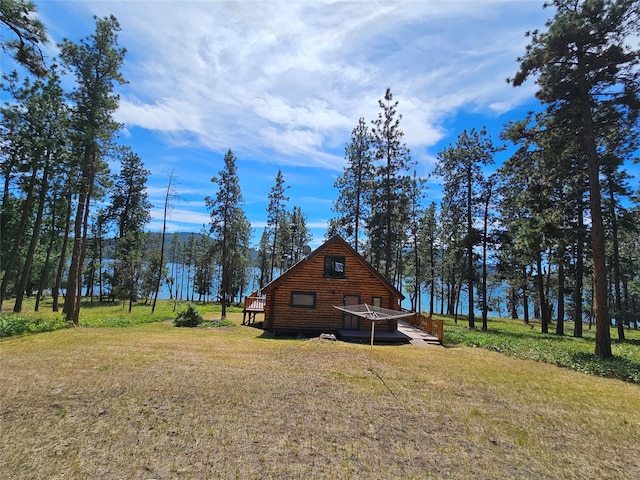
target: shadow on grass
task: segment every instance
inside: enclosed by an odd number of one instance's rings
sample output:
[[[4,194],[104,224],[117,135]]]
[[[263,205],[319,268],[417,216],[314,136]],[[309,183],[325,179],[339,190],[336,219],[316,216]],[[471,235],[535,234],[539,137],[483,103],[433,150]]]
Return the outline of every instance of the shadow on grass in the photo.
[[[497,337],[505,337],[520,340],[532,340],[536,341],[543,340],[558,343],[571,343],[576,342],[590,345],[595,344],[595,336],[590,334],[583,335],[582,337],[575,337],[569,334],[562,335],[558,335],[554,333],[551,323],[549,327],[549,333],[542,333],[539,329],[539,325],[535,328],[527,328],[523,323],[521,332],[507,329],[491,328],[485,331],[478,328],[474,329],[470,329],[466,327],[460,327],[455,330],[463,333],[461,335],[485,335]],[[616,338],[612,338],[612,343],[618,345],[628,345],[636,347],[640,347],[640,338],[630,338],[626,337],[624,341],[620,342]]]
[[[521,332],[491,328],[485,331],[478,329],[470,329],[466,327],[450,328],[445,328],[445,333],[453,334],[462,338],[462,340],[473,337],[478,338],[485,338],[500,337],[514,340],[525,341],[538,341],[542,340],[560,343],[571,342],[578,342],[593,343],[594,338],[590,337],[575,337],[567,335],[557,335],[554,333],[542,333],[538,330],[532,329],[525,329],[523,328]]]
[[[125,304],[121,301],[111,301],[105,300],[101,301],[97,300],[92,301],[86,300],[87,301],[82,301],[81,306],[81,310],[86,309],[90,309],[106,307],[122,307],[126,309],[128,308],[128,303]],[[64,300],[60,305],[61,310],[64,304]]]
[[[617,379],[636,384],[640,383],[640,362],[636,362],[623,357],[617,356],[607,359],[600,359],[595,354],[591,354],[584,352],[572,352],[569,356],[571,363],[570,367],[575,370],[600,376]]]
[[[478,347],[519,357],[557,365],[577,371],[638,384],[640,383],[640,360],[631,350],[619,351],[622,355],[617,355],[613,358],[604,360],[597,357],[593,352],[594,337],[586,337],[559,336],[552,333],[546,334],[527,329],[522,330],[505,328],[506,329],[495,328],[484,331],[474,329],[449,327],[445,331],[445,337],[448,343]],[[627,345],[632,349],[637,348],[638,340],[634,338],[616,345]]]
[[[625,338],[625,340],[621,342],[619,340],[615,339],[613,341],[618,344],[627,344],[635,346],[640,347],[640,339],[633,339]]]

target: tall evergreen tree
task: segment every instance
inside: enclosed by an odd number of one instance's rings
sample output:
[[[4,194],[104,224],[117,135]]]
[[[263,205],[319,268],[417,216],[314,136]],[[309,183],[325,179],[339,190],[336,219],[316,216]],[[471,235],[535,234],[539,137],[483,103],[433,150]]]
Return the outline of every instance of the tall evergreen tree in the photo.
[[[453,192],[445,190],[445,194],[441,203],[440,225],[438,242],[441,249],[440,274],[441,280],[441,314],[446,298],[446,314],[455,316],[455,321],[457,324],[457,309],[463,275],[459,274],[465,270],[465,245],[464,224],[459,220],[464,217],[464,213],[459,203],[450,198]]]
[[[3,76],[7,84],[3,86],[15,101],[12,105],[8,103],[0,109],[2,130],[4,134],[3,149],[7,157],[2,169],[5,179],[2,205],[0,209],[0,228],[3,234],[3,248],[0,254],[0,263],[5,272],[0,283],[0,302],[1,306],[10,281],[16,294],[15,311],[20,313],[25,292],[32,277],[32,269],[48,204],[51,198],[51,191],[59,187],[53,182],[66,167],[65,151],[67,140],[66,131],[67,109],[63,101],[63,93],[56,70],[52,67],[47,79],[32,82],[28,78],[19,87],[17,74]],[[16,194],[20,196],[11,202],[10,197]],[[15,182],[16,188],[10,189],[11,182]],[[10,227],[15,221],[15,228]]]
[[[307,226],[307,218],[300,206],[294,206],[290,216],[291,234],[291,251],[290,256],[292,265],[302,259],[304,254],[304,246],[308,244],[313,238],[312,234]]]
[[[119,153],[121,165],[120,170],[115,179],[111,204],[106,208],[105,217],[116,225],[116,242],[114,276],[114,283],[118,296],[129,301],[129,310],[131,310],[133,302],[138,298],[139,282],[142,276],[141,268],[145,244],[144,227],[150,220],[150,210],[152,206],[148,200],[146,189],[147,178],[150,172],[145,169],[141,158],[127,148],[123,148]]]
[[[256,266],[259,270],[258,284],[260,289],[269,282],[270,274],[269,276],[270,269],[269,264],[270,260],[269,249],[270,251],[269,232],[268,227],[265,227],[260,238],[256,260]]]
[[[494,192],[494,188],[497,178],[493,175],[487,178],[483,183],[480,197],[483,207],[482,218],[483,216],[482,245],[482,275],[481,298],[482,324],[482,330],[487,332],[488,326],[488,271],[488,249],[490,241],[489,227],[490,217]]]
[[[285,195],[285,191],[290,187],[286,186],[281,170],[278,170],[275,181],[268,196],[269,202],[267,209],[267,226],[270,238],[271,245],[270,256],[270,267],[268,281],[272,280],[279,250],[280,234],[281,225],[286,218],[286,203],[290,199]]]
[[[96,18],[96,28],[95,33],[78,44],[65,40],[60,46],[60,57],[68,69],[75,74],[77,86],[69,96],[73,104],[72,129],[75,140],[74,152],[77,158],[79,168],[78,195],[74,226],[74,241],[68,277],[64,311],[67,319],[77,324],[79,320],[80,303],[82,295],[82,272],[85,254],[90,204],[96,182],[96,178],[105,168],[102,159],[119,126],[112,116],[118,105],[118,97],[113,91],[116,83],[125,83],[120,70],[124,61],[125,50],[118,47],[117,33],[121,28],[114,15],[100,19]]]
[[[194,265],[195,269],[194,274],[194,293],[198,293],[198,301],[202,301],[206,302],[211,297],[215,271],[214,273],[216,258],[216,245],[210,234],[210,229],[203,225],[199,235],[196,237],[194,253]],[[192,295],[192,301],[194,296],[196,295]]]
[[[222,320],[226,318],[227,303],[232,292],[232,281],[233,267],[232,263],[234,248],[237,244],[239,231],[238,222],[243,221],[243,215],[239,215],[243,201],[236,166],[236,157],[230,148],[224,156],[224,167],[219,172],[217,177],[213,177],[211,181],[217,185],[218,191],[215,197],[205,197],[205,203],[210,210],[211,218],[211,230],[218,245],[222,272],[220,288],[221,306],[222,310],[221,315]]]
[[[520,145],[518,149],[502,166],[499,171],[502,179],[501,223],[509,234],[501,236],[503,240],[509,240],[515,243],[514,248],[505,250],[510,253],[516,252],[517,259],[513,257],[525,270],[531,265],[535,265],[536,305],[536,313],[540,313],[542,333],[547,333],[550,321],[551,307],[547,294],[548,286],[543,268],[554,263],[554,251],[559,249],[559,231],[564,224],[563,218],[564,202],[562,198],[563,192],[563,180],[569,178],[568,172],[560,168],[566,163],[557,161],[564,154],[552,145],[559,138],[551,127],[550,119],[537,115],[538,125],[528,126],[529,119],[509,125],[502,135]],[[565,146],[567,154],[572,153],[571,149]],[[523,281],[522,288],[526,288],[527,284]]]
[[[422,256],[427,262],[425,269],[428,273],[427,277],[427,284],[429,287],[430,302],[429,307],[429,316],[432,316],[435,312],[436,282],[437,261],[440,256],[436,245],[438,233],[438,225],[435,202],[431,202],[429,206],[426,210],[424,220],[421,224],[422,230],[421,229]]]
[[[371,135],[365,120],[361,117],[351,134],[351,142],[345,147],[345,158],[347,162],[342,175],[335,181],[334,186],[338,191],[338,197],[334,204],[333,209],[338,215],[333,221],[334,233],[340,233],[347,239],[351,239],[352,245],[356,251],[360,251],[362,228],[366,222],[370,211],[369,198],[371,191],[374,167],[372,162]]]
[[[425,275],[423,264],[428,264],[428,261],[423,261],[424,250],[423,241],[424,243],[426,217],[427,213],[422,204],[424,197],[424,190],[425,180],[417,177],[417,172],[414,171],[409,193],[410,215],[406,226],[407,234],[405,249],[407,270],[404,283],[409,292],[412,310],[417,311],[421,311],[421,293]]]
[[[523,84],[528,78],[535,75],[539,89],[536,95],[545,104],[576,126],[582,151],[586,159],[589,182],[591,221],[591,244],[593,255],[594,311],[596,322],[596,339],[595,354],[604,359],[612,356],[609,324],[606,249],[600,178],[602,160],[599,156],[598,139],[602,126],[594,114],[598,104],[606,103],[624,114],[636,118],[640,104],[637,66],[640,61],[640,49],[630,40],[640,32],[640,4],[635,0],[556,0],[552,3],[556,10],[554,17],[546,23],[547,32],[534,31],[529,34],[530,42],[523,57],[519,59],[521,63],[519,70],[511,81],[516,86]]]
[[[435,174],[443,176],[447,201],[457,204],[456,209],[463,213],[465,229],[465,236],[464,240],[466,265],[465,274],[468,290],[468,322],[469,328],[475,328],[474,307],[474,291],[476,275],[474,260],[474,247],[479,244],[481,236],[474,224],[478,214],[476,207],[480,193],[480,188],[484,180],[481,168],[494,162],[494,154],[501,149],[495,146],[485,128],[479,131],[472,129],[469,133],[465,130],[459,134],[455,145],[451,145],[438,154],[438,162]]]
[[[380,112],[377,119],[373,121],[371,131],[373,156],[376,162],[374,182],[370,199],[372,211],[369,220],[369,231],[372,254],[372,259],[378,268],[383,263],[385,277],[392,281],[396,273],[393,268],[395,264],[393,254],[400,252],[405,239],[405,232],[410,213],[411,172],[415,164],[404,141],[404,133],[400,127],[401,114],[397,112],[398,101],[394,102],[391,90],[387,88],[384,99],[379,101]]]

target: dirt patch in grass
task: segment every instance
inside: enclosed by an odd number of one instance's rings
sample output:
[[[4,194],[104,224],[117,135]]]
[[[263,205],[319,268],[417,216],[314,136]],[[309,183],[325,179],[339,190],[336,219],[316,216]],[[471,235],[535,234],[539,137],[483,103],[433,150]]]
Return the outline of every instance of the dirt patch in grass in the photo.
[[[623,479],[640,478],[640,388],[636,385],[579,374],[568,370],[467,347],[421,349],[410,345],[374,347],[371,372],[368,346],[313,340],[281,340],[260,338],[261,331],[249,327],[175,328],[169,322],[136,326],[125,329],[80,328],[0,341],[1,380],[0,469],[6,479],[102,478],[107,479],[240,478],[244,479],[321,478],[333,479],[522,478],[600,478]]]

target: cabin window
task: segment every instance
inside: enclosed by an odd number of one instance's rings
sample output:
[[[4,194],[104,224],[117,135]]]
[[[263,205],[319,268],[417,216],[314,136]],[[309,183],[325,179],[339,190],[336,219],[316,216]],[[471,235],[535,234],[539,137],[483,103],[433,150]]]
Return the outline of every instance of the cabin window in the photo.
[[[312,292],[292,291],[290,297],[290,306],[300,308],[307,308],[314,309],[316,306],[316,292]]]
[[[372,306],[377,307],[382,307],[382,297],[378,296],[373,296],[372,299]]]
[[[324,269],[323,276],[330,278],[345,278],[345,256],[326,255],[324,258]]]

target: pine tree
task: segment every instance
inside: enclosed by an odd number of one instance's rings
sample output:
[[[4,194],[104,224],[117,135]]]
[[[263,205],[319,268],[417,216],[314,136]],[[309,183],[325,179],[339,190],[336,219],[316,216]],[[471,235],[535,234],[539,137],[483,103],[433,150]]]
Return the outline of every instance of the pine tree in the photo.
[[[222,271],[220,294],[222,310],[221,315],[222,320],[226,318],[227,303],[232,292],[232,280],[234,251],[242,232],[240,226],[244,227],[244,217],[241,208],[243,202],[236,165],[236,157],[230,148],[224,156],[224,168],[218,172],[218,176],[210,180],[218,186],[218,191],[215,197],[205,197],[205,203],[210,210],[211,218],[211,231],[218,246]]]
[[[285,195],[285,191],[290,187],[285,186],[285,182],[280,169],[278,170],[275,181],[268,196],[269,202],[267,209],[267,226],[269,233],[271,245],[271,249],[269,253],[270,257],[270,267],[268,281],[273,280],[273,274],[276,264],[279,251],[280,241],[280,233],[281,225],[286,219],[286,212],[285,205],[290,199]]]
[[[371,145],[372,139],[365,120],[361,117],[357,125],[351,133],[351,142],[345,147],[345,158],[347,162],[342,175],[335,181],[334,186],[338,191],[338,197],[334,204],[333,211],[339,215],[332,221],[333,229],[332,234],[341,233],[346,239],[350,239],[355,250],[359,251],[361,243],[361,229],[366,222],[370,211],[369,200],[373,177],[373,168]]]
[[[72,128],[75,139],[74,154],[77,156],[80,180],[77,188],[78,198],[74,224],[73,247],[68,277],[64,311],[68,320],[78,325],[82,287],[82,272],[85,254],[90,204],[96,183],[96,178],[106,169],[102,159],[119,126],[112,116],[118,105],[118,96],[113,93],[114,83],[125,83],[120,71],[124,58],[125,50],[117,47],[117,33],[120,29],[119,23],[114,16],[97,19],[95,33],[78,44],[65,40],[60,46],[60,57],[68,69],[76,75],[77,87],[69,97],[73,103]]]
[[[530,42],[522,59],[519,70],[511,81],[517,87],[535,74],[539,88],[536,95],[548,108],[575,125],[580,147],[587,161],[591,218],[591,243],[593,260],[594,312],[596,320],[596,339],[595,354],[601,358],[612,357],[609,327],[608,294],[606,259],[606,248],[600,178],[602,160],[599,156],[598,141],[603,125],[599,123],[595,111],[598,105],[605,103],[625,115],[636,118],[640,104],[637,66],[640,61],[640,51],[631,39],[640,32],[640,4],[635,0],[556,0],[552,3],[556,10],[554,17],[546,23],[547,32],[528,32]]]
[[[116,242],[114,276],[114,285],[117,297],[129,300],[129,310],[131,310],[133,302],[137,300],[140,280],[142,276],[143,251],[145,246],[144,227],[150,220],[150,210],[152,206],[148,200],[146,189],[147,178],[150,172],[145,169],[141,157],[124,147],[119,153],[121,165],[120,171],[115,178],[111,203],[106,209],[105,218],[115,224],[116,232]]]
[[[421,224],[422,228],[420,236],[421,238],[423,257],[427,262],[425,268],[428,272],[427,283],[429,287],[430,300],[429,311],[429,316],[432,316],[435,312],[436,282],[437,260],[440,256],[436,245],[438,233],[438,225],[435,202],[432,202],[426,210],[424,220]]]
[[[455,145],[451,145],[438,154],[438,163],[436,167],[436,174],[443,177],[445,186],[445,195],[448,202],[456,208],[462,215],[465,227],[464,242],[466,266],[465,273],[468,291],[468,322],[469,328],[475,328],[474,309],[474,294],[475,280],[477,276],[474,259],[474,247],[479,244],[481,237],[480,233],[474,226],[478,214],[476,206],[480,187],[484,181],[481,168],[494,162],[494,154],[501,149],[493,145],[492,140],[485,129],[478,131],[472,129],[469,133],[465,130],[459,134]]]
[[[2,43],[2,49],[13,54],[16,61],[26,66],[31,73],[39,77],[45,77],[47,73],[47,68],[41,46],[47,42],[46,30],[43,22],[35,16],[37,10],[35,3],[29,0],[1,0],[0,5],[0,23],[4,24],[12,33],[15,38],[7,40]]]
[[[304,246],[308,244],[312,239],[313,237],[307,226],[307,217],[299,206],[294,206],[290,216],[291,234],[291,251],[290,256],[292,265],[304,257]]]
[[[396,274],[394,256],[400,252],[405,239],[405,232],[410,213],[411,172],[415,164],[404,141],[404,133],[400,127],[401,114],[397,112],[398,101],[394,102],[391,90],[387,88],[384,99],[379,101],[380,112],[377,119],[373,121],[371,131],[373,155],[376,163],[374,180],[370,195],[371,214],[369,218],[369,230],[372,258],[377,267],[383,264],[385,277],[392,281]]]
[[[34,275],[32,271],[48,204],[50,203],[52,190],[60,188],[54,181],[66,167],[66,159],[64,153],[67,140],[66,130],[67,110],[56,69],[52,67],[46,80],[31,81],[27,78],[20,87],[16,73],[4,77],[7,82],[5,88],[14,100],[15,104],[8,104],[0,110],[4,137],[3,146],[7,156],[2,169],[6,175],[0,217],[3,249],[0,258],[5,273],[0,284],[0,306],[3,302],[10,280],[17,296],[13,310],[20,313],[26,288]],[[9,201],[14,192],[23,192],[24,196],[16,199],[16,203]],[[10,186],[12,180],[17,187],[11,191]],[[11,212],[13,204],[18,208]]]

